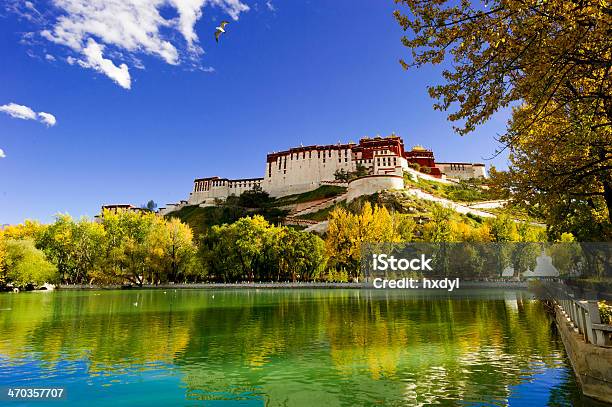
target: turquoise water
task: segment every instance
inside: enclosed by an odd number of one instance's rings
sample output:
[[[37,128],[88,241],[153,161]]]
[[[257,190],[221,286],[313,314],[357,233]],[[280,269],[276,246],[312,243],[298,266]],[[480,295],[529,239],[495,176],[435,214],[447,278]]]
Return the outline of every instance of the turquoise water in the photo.
[[[0,294],[0,389],[20,387],[64,387],[66,399],[45,402],[37,400],[34,405],[148,405],[266,406],[441,405],[590,405],[580,394],[561,342],[541,304],[519,291],[482,291],[478,298],[422,296],[406,291],[325,290],[144,290]],[[27,404],[0,395],[0,402],[10,406]]]

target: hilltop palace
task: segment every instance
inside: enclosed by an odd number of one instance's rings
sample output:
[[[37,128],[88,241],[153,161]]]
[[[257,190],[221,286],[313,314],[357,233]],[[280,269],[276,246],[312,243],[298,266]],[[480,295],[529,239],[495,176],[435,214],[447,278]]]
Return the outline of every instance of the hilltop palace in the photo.
[[[478,163],[452,162],[443,163],[435,162],[433,152],[417,145],[410,151],[405,151],[403,141],[399,136],[393,135],[387,137],[361,138],[358,144],[352,143],[345,144],[302,146],[268,154],[263,178],[232,179],[213,177],[195,179],[193,189],[188,199],[177,204],[170,204],[160,210],[165,214],[187,205],[201,205],[212,204],[217,198],[222,200],[232,195],[238,196],[245,191],[258,187],[275,197],[306,192],[317,188],[325,184],[338,184],[335,175],[337,171],[354,172],[361,166],[361,172],[368,174],[348,182],[349,196],[353,188],[365,193],[378,190],[403,188],[403,173],[408,172],[427,178],[436,178],[436,180],[481,178],[486,176],[484,164]]]

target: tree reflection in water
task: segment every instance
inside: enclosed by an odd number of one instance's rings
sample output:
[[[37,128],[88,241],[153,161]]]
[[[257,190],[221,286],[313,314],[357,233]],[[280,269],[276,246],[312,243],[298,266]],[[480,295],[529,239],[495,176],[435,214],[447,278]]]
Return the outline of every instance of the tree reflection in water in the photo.
[[[505,404],[527,388],[535,399],[555,405],[579,403],[577,387],[564,356],[563,347],[541,305],[524,292],[482,291],[475,297],[424,296],[404,291],[321,290],[138,290],[119,291],[0,294],[0,313],[0,331],[6,334],[0,338],[0,376],[12,377],[26,361],[36,360],[47,374],[61,368],[66,374],[67,362],[87,361],[86,372],[74,369],[74,380],[88,381],[91,386],[125,383],[136,393],[140,376],[155,369],[158,375],[178,377],[187,400],[259,400],[267,405],[353,405],[376,404],[393,405],[467,402]],[[542,383],[540,377],[555,377],[554,381]],[[563,374],[542,374],[559,369]],[[90,378],[100,378],[93,385]]]

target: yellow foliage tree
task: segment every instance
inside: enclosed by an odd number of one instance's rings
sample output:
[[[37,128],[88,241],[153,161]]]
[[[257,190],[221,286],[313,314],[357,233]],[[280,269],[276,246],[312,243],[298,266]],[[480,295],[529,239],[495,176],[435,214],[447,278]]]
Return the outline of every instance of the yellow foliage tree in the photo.
[[[377,205],[373,206],[367,201],[357,213],[352,213],[343,208],[337,208],[330,213],[328,230],[325,242],[327,254],[330,260],[328,264],[330,269],[338,271],[346,271],[351,278],[360,278],[360,264],[363,245],[367,243],[396,243],[402,241],[402,237],[412,233],[415,225],[403,215],[391,213],[384,207]]]
[[[454,128],[461,135],[467,134],[486,121],[501,108],[521,104],[514,111],[507,133],[500,137],[501,144],[510,151],[511,167],[507,176],[499,178],[520,204],[543,212],[554,238],[568,231],[581,240],[612,240],[612,59],[611,46],[612,8],[609,1],[593,0],[578,1],[556,0],[489,0],[484,2],[444,0],[395,0],[402,5],[394,14],[406,34],[401,41],[411,50],[411,59],[399,61],[406,68],[452,60],[443,72],[444,83],[429,87],[429,94],[437,100],[434,107],[440,110],[451,110],[448,119],[461,124]]]

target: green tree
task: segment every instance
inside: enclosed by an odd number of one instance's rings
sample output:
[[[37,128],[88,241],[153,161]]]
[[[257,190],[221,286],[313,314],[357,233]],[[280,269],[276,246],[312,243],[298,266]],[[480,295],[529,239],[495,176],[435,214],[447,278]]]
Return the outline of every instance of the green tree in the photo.
[[[86,283],[97,273],[102,271],[104,261],[106,240],[106,233],[102,225],[92,222],[85,218],[76,222],[68,215],[58,215],[54,223],[46,227],[39,235],[36,245],[44,251],[48,259],[55,264],[64,282],[71,283]]]
[[[102,216],[102,223],[108,235],[107,258],[107,278],[120,282],[127,281],[139,285],[143,285],[147,278],[151,280],[153,267],[151,252],[151,233],[154,226],[156,215],[152,213],[145,213],[129,211],[105,211]]]
[[[75,240],[73,235],[75,227],[74,222],[69,215],[60,214],[56,216],[55,222],[45,229],[38,239],[38,243],[47,256],[56,266],[61,277],[62,281],[69,283],[79,283],[79,275],[82,275],[82,271],[78,269],[75,257]]]
[[[354,172],[356,178],[361,177],[363,177],[369,174],[369,171],[367,167],[360,163],[357,163],[356,168],[356,169]]]
[[[323,240],[315,235],[285,227],[272,225],[261,216],[257,215],[252,217],[246,217],[228,225],[213,226],[200,241],[198,256],[207,277],[215,281],[272,281],[299,280],[304,281],[318,278],[325,266],[325,253]]]
[[[519,240],[519,236],[516,229],[516,224],[507,214],[501,214],[494,218],[487,219],[487,223],[489,224],[492,237],[493,242],[515,242]]]
[[[6,268],[6,247],[4,235],[1,229],[0,230],[0,287],[5,287],[8,282],[6,279],[5,266]]]
[[[345,169],[339,169],[335,171],[334,175],[334,179],[338,181],[344,182],[348,182],[350,179],[350,174],[349,172],[344,170]]]
[[[193,261],[197,250],[193,240],[193,233],[189,227],[176,218],[173,218],[168,221],[163,221],[164,235],[164,258],[165,268],[168,272],[168,279],[172,281],[176,281],[181,278],[185,279],[194,274],[195,263]]]
[[[58,276],[57,269],[53,264],[46,260],[44,253],[36,248],[33,240],[27,239],[18,240],[10,239],[5,239],[4,244],[6,255],[3,268],[0,268],[0,282],[9,283],[16,287],[23,288],[37,287],[45,283],[55,283],[59,281]]]
[[[273,200],[267,192],[263,191],[262,187],[258,185],[254,185],[252,189],[245,191],[239,196],[237,204],[242,207],[247,208],[263,208],[269,205]]]
[[[149,200],[147,203],[141,206],[142,209],[145,209],[151,212],[155,212],[156,211],[158,207],[157,203],[153,200]]]
[[[431,215],[431,220],[424,226],[423,235],[424,242],[451,242],[452,230],[451,220],[454,212],[449,208],[439,206],[435,206],[432,210]]]
[[[311,281],[319,278],[325,265],[325,245],[323,240],[319,237],[315,235],[298,231],[290,228],[282,228],[281,236],[278,242],[278,249],[277,256],[279,263],[279,274],[283,280],[285,278],[293,281]]]

